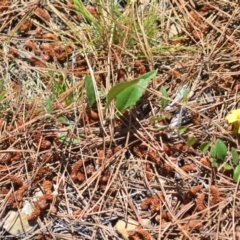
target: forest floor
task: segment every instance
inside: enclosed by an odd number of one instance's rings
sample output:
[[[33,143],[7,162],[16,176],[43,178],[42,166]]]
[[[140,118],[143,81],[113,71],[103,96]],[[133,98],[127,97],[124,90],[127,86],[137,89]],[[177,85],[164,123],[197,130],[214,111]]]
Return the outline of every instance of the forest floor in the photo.
[[[145,0],[137,1],[91,0],[82,2],[69,0],[1,0],[0,9],[0,203],[0,239],[128,239],[132,240],[167,239],[199,239],[203,240],[220,239],[240,239],[239,142],[238,132],[240,113],[235,111],[226,121],[227,116],[239,108],[240,68],[240,9],[238,1],[188,0]],[[143,81],[151,75],[146,88],[131,86],[144,91],[142,95],[128,94],[123,97],[130,105],[119,111],[119,93],[108,103],[110,89],[135,79]]]

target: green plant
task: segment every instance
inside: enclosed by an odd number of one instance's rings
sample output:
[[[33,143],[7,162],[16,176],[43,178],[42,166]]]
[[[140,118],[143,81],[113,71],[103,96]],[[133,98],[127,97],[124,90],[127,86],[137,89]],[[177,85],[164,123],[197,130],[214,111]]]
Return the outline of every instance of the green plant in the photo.
[[[239,159],[239,155],[236,149],[234,148],[231,149],[232,162],[233,166],[229,165],[230,164],[225,164],[225,166],[224,167],[229,169],[229,170],[233,169],[233,181],[236,182],[237,182],[240,176],[240,168]]]
[[[178,135],[182,135],[187,129],[187,127],[185,126],[181,126],[179,127],[178,128]]]
[[[196,138],[193,136],[189,136],[187,140],[187,144],[189,147],[193,146],[196,142]]]
[[[89,21],[89,23],[93,24],[99,28],[101,28],[101,26],[98,22],[86,8],[82,2],[82,1],[77,0],[73,0],[74,5],[77,11],[81,13],[84,18],[88,21]]]
[[[4,81],[0,81],[0,90],[1,88],[0,95],[0,102],[1,104],[4,99],[6,95],[6,90],[2,90],[4,89]]]
[[[168,102],[168,98],[169,96],[167,91],[165,87],[163,86],[161,86],[161,92],[162,96],[161,101],[161,107],[164,108],[167,106]]]
[[[183,101],[186,103],[188,99],[188,90],[189,89],[185,88],[183,90]]]
[[[207,141],[208,142],[203,142],[200,146],[200,150],[204,153],[206,153],[209,149],[210,148],[210,160],[212,164],[213,167],[219,167],[220,163],[221,165],[222,163],[224,170],[233,170],[233,177],[232,177],[234,182],[237,182],[240,176],[240,172],[239,155],[236,149],[235,148],[231,148],[231,158],[232,160],[230,164],[225,161],[228,153],[228,151],[227,147],[223,141],[219,139],[217,139],[214,145],[210,147],[210,143]]]
[[[92,79],[90,76],[86,76],[85,79],[85,85],[87,97],[88,103],[90,108],[93,107],[93,106],[96,102],[96,97],[93,84]]]
[[[218,139],[217,139],[214,145],[211,147],[210,154],[212,158],[211,159],[212,163],[214,167],[218,167],[218,163],[223,161],[225,158],[227,154],[227,148],[225,144],[222,140]]]
[[[130,107],[134,106],[141,97],[147,87],[149,82],[152,78],[156,76],[157,72],[156,70],[147,73],[134,80],[120,83],[117,84],[110,89],[107,95],[107,102],[106,107],[108,107],[110,103],[111,103],[113,99],[116,99],[116,106],[119,111],[122,112],[126,109]]]
[[[52,107],[53,105],[52,100],[49,96],[46,100],[45,104],[45,108],[47,112],[47,113],[51,114],[52,112]]]

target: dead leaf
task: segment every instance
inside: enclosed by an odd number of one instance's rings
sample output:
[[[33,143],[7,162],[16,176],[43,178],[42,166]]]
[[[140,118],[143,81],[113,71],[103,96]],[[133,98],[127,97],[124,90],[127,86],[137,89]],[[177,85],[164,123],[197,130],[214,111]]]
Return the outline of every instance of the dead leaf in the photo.
[[[17,211],[11,211],[9,212],[5,222],[4,223],[3,228],[9,233],[13,235],[17,236],[20,234],[28,232],[33,229],[35,224],[30,225],[28,219],[27,221],[28,216],[33,210],[32,206],[31,205],[27,200],[24,204],[24,206],[20,212],[19,214]]]

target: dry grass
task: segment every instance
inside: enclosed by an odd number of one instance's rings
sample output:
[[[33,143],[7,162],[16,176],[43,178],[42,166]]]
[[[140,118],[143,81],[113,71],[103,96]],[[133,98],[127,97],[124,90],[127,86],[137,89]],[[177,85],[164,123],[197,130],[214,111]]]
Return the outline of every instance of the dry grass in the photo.
[[[224,117],[239,105],[240,49],[239,5],[237,1],[194,1],[165,0],[159,1],[141,1],[115,6],[102,0],[85,2],[86,10],[91,16],[81,14],[75,9],[72,1],[14,1],[2,0],[0,6],[0,144],[0,193],[1,239],[121,239],[114,227],[118,219],[135,219],[139,225],[134,231],[128,233],[129,239],[225,239],[240,239],[240,208],[239,184],[232,181],[232,171],[226,171],[221,163],[218,167],[212,167],[209,152],[203,154],[199,149],[201,142],[208,141],[212,144],[218,139],[222,139],[229,148],[239,146],[239,140],[232,136]],[[118,82],[135,78],[153,69],[158,69],[158,75],[151,83],[144,96],[134,107],[119,117],[113,103],[105,112],[105,100],[99,93],[106,94],[112,86]],[[26,203],[32,203],[33,212],[26,217],[32,226],[30,230],[13,235],[2,227],[12,209],[19,213]],[[83,78],[87,75],[92,77],[97,98],[97,105],[89,110]],[[161,86],[165,87],[169,95],[169,104],[164,110],[161,106]],[[175,100],[178,92],[184,86],[188,91],[188,101]],[[188,136],[195,136],[196,142],[191,148],[187,144]],[[187,126],[184,134],[178,134],[179,126]],[[151,226],[143,224],[146,219],[151,219]],[[229,153],[226,160],[231,165],[231,157]]]

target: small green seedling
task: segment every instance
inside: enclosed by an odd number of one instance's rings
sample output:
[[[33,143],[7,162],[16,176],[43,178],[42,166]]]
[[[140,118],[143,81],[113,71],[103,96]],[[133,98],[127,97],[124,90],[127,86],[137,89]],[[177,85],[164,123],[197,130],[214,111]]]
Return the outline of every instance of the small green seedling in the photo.
[[[92,78],[90,76],[86,76],[85,79],[85,85],[87,97],[88,103],[90,108],[91,106],[91,109],[96,102],[96,98],[93,82]]]
[[[189,136],[187,140],[187,144],[189,147],[193,146],[196,142],[196,138],[193,136]]]
[[[231,165],[224,161],[227,155],[228,150],[225,144],[222,140],[218,139],[217,139],[215,143],[210,149],[210,153],[211,157],[210,161],[212,162],[212,166],[215,167],[216,167],[220,166],[218,165],[223,163],[223,168],[226,170],[233,170],[233,180],[234,182],[238,182],[240,176],[240,172],[239,155],[236,149],[235,148],[231,148],[232,163]],[[209,142],[203,142],[200,146],[200,150],[204,153],[205,153],[209,150],[210,144]]]
[[[225,144],[222,140],[218,139],[217,139],[215,143],[211,148],[210,150],[210,154],[212,158],[211,159],[212,164],[214,167],[218,167],[219,163],[223,162],[227,154],[227,148]]]
[[[232,161],[234,166],[233,179],[234,182],[238,182],[238,180],[240,176],[240,168],[239,159],[239,155],[236,149],[234,148],[232,148],[231,151],[232,157]]]
[[[46,105],[45,106],[47,113],[51,114],[52,112],[52,104],[53,106],[51,98],[49,96],[46,100]]]
[[[162,96],[161,101],[161,106],[163,109],[167,106],[168,102],[168,96],[169,98],[166,88],[163,86],[161,86],[161,92]]]
[[[203,153],[207,152],[210,146],[210,144],[207,140],[206,142],[204,142],[200,145],[200,149]]]
[[[183,93],[183,101],[186,103],[188,99],[188,89],[186,88],[184,88]]]
[[[116,99],[116,106],[119,111],[122,112],[128,108],[134,106],[141,97],[143,94],[148,85],[149,81],[156,76],[157,72],[156,70],[144,74],[135,80],[123,82],[117,84],[110,89],[107,95],[107,100],[106,109],[112,101],[114,99]]]
[[[179,127],[178,128],[178,135],[182,135],[187,129],[187,127],[185,126],[181,126]]]
[[[231,151],[232,161],[232,165],[230,165],[227,163],[225,163],[223,167],[224,167],[225,170],[233,170],[233,180],[234,182],[238,182],[238,180],[240,176],[240,168],[239,159],[239,155],[236,149],[234,148],[232,148]]]

